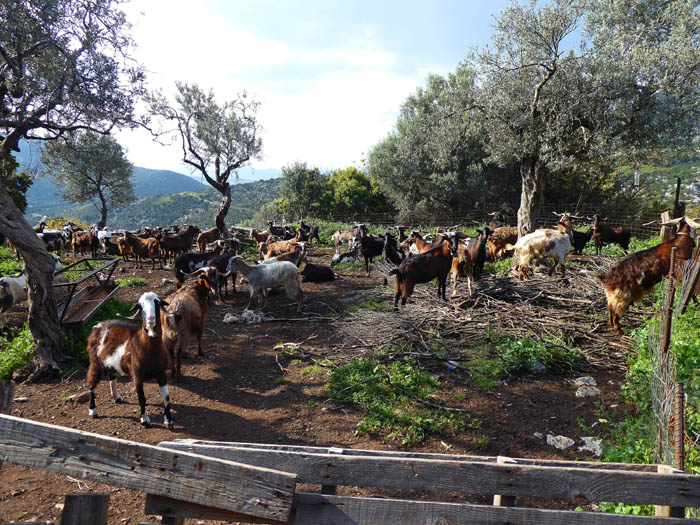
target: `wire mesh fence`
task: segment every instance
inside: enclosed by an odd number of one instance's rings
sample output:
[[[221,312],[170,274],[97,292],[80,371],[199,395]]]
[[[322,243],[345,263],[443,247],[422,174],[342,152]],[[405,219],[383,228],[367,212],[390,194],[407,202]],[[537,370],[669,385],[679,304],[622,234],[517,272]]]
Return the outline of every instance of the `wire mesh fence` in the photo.
[[[351,214],[334,216],[328,220],[349,224],[360,223],[391,226],[400,224],[408,227],[418,228],[430,226],[456,226],[462,228],[472,228],[489,222],[491,218],[488,214],[494,211],[501,211],[495,206],[487,206],[480,208],[455,212],[418,210],[409,212],[397,213]],[[659,215],[655,213],[637,214],[621,211],[610,210],[601,215],[600,210],[593,205],[559,204],[544,204],[537,223],[538,228],[554,227],[561,214],[565,212],[590,218],[597,213],[604,222],[613,227],[623,227],[629,229],[634,237],[647,238],[659,234],[660,225],[656,224],[659,219]],[[505,223],[511,225],[517,224],[517,213],[502,212],[505,218]],[[591,220],[583,219],[577,224],[582,225],[590,224]]]

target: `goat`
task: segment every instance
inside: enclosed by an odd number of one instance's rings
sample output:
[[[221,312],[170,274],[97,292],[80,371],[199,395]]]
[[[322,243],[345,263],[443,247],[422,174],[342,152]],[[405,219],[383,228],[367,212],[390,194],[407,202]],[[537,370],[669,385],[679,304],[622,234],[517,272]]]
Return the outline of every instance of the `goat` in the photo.
[[[146,411],[146,400],[143,388],[144,381],[155,378],[160,388],[164,405],[164,423],[169,429],[173,429],[173,421],[170,409],[170,400],[167,383],[167,372],[171,367],[170,355],[163,343],[161,315],[168,305],[152,292],[145,292],[134,307],[140,311],[142,318],[141,326],[114,320],[100,323],[93,328],[88,338],[87,347],[90,363],[87,375],[87,385],[90,390],[89,407],[89,415],[94,418],[98,417],[95,401],[95,389],[103,375],[107,375],[110,380],[110,389],[115,402],[120,403],[121,399],[116,390],[116,379],[118,375],[131,377],[138,396],[140,408],[140,422],[145,428],[150,428],[150,419]],[[178,320],[173,316],[174,322]]]
[[[593,228],[589,228],[587,232],[580,232],[572,229],[573,237],[573,253],[578,254],[582,254],[584,248],[593,235]]]
[[[518,230],[514,227],[499,227],[493,230],[492,230],[487,243],[487,256],[490,261],[495,261],[503,257],[512,255],[514,247],[518,240]]]
[[[514,248],[517,255],[515,266],[518,270],[519,280],[528,280],[528,270],[535,261],[549,257],[553,258],[554,263],[549,271],[549,276],[553,274],[558,263],[561,267],[562,277],[565,277],[565,258],[571,249],[571,224],[565,216],[557,224],[557,230],[546,229],[533,232],[520,238]]]
[[[208,266],[209,261],[222,252],[222,246],[218,243],[212,252],[197,253],[193,252],[180,255],[174,261],[173,272],[176,283],[176,288],[180,288],[185,281],[187,275],[191,274],[200,268]]]
[[[210,267],[198,269],[194,274],[196,278],[190,281],[166,298],[168,305],[168,314],[161,310],[161,322],[163,326],[163,342],[170,355],[172,376],[177,381],[182,380],[181,365],[181,355],[191,339],[196,336],[198,357],[203,355],[201,341],[208,311],[207,298],[212,291],[218,276],[217,269]],[[172,322],[174,315],[176,322]]]
[[[448,240],[441,245],[437,246],[428,252],[407,258],[395,269],[391,270],[390,275],[396,275],[394,290],[394,310],[398,310],[398,302],[400,296],[402,308],[408,299],[412,295],[415,284],[429,282],[436,278],[438,282],[438,296],[445,300],[446,280],[452,266],[452,245]]]
[[[119,253],[122,257],[125,262],[129,262],[129,256],[134,257],[135,259],[135,255],[131,247],[127,242],[124,236],[116,238],[116,242],[118,247]]]
[[[335,251],[336,254],[340,253],[340,247],[343,243],[348,242],[348,249],[350,249],[353,241],[356,237],[358,233],[357,228],[350,230],[338,230],[333,234],[332,239],[334,243]]]
[[[96,233],[92,230],[87,230],[89,231],[79,232],[75,231],[72,235],[71,242],[73,254],[73,258],[77,256],[77,252],[79,251],[81,256],[84,256],[84,251],[89,249],[93,258],[96,257],[97,248],[99,247],[99,241]]]
[[[300,273],[303,282],[325,282],[334,280],[335,276],[331,268],[326,266],[309,263],[308,262]]]
[[[598,215],[594,215],[592,219],[593,236],[595,244],[596,255],[600,255],[603,245],[607,243],[617,243],[627,253],[629,248],[629,244],[631,237],[631,232],[625,228],[619,227],[611,227],[606,224],[601,224]]]
[[[261,308],[265,307],[267,299],[267,289],[279,286],[284,286],[287,296],[298,303],[298,310],[301,311],[303,307],[303,294],[298,269],[293,263],[284,261],[252,266],[247,265],[241,256],[236,256],[231,259],[232,267],[236,268],[245,275],[250,287],[250,298],[246,309],[250,308],[253,298],[257,295]]]
[[[4,277],[0,278],[0,313],[3,313],[10,309],[16,304],[27,300],[27,286],[26,275],[23,270],[19,275],[10,277]]]
[[[671,239],[654,247],[631,254],[611,268],[605,275],[600,277],[603,282],[608,305],[609,323],[614,329],[621,331],[619,319],[630,305],[653,291],[654,286],[662,280],[669,273],[672,248],[676,247],[676,266],[691,257],[695,243],[690,234],[692,228],[700,228],[700,223],[688,217],[684,217],[661,224],[665,226],[674,226]]]
[[[386,258],[396,266],[400,265],[405,257],[404,253],[400,249],[395,238],[391,234],[390,232],[386,232],[384,238],[384,244],[382,256],[385,260]]]
[[[194,237],[197,233],[199,229],[194,226],[189,226],[184,230],[179,232],[175,235],[170,235],[164,234],[158,239],[160,247],[165,257],[169,257],[171,261],[180,253],[185,253],[191,250]]]
[[[358,253],[359,246],[355,246],[351,251],[339,254],[335,254],[332,259],[330,266],[331,268],[339,264],[359,263]]]
[[[491,218],[489,225],[490,230],[493,231],[500,227],[502,227],[505,222],[505,218],[503,214],[499,211],[495,211],[488,214]]]
[[[401,243],[407,239],[408,237],[405,233],[406,228],[405,226],[397,225],[398,226],[394,226],[399,236],[399,240],[398,238],[399,243]]]
[[[375,257],[381,256],[384,250],[385,241],[384,237],[375,237],[368,234],[365,224],[358,226],[359,248],[360,253],[363,257],[367,276],[370,276],[370,265]]]
[[[472,295],[472,289],[471,284],[473,279],[472,270],[472,261],[470,253],[469,246],[461,243],[456,246],[456,248],[451,264],[451,269],[450,273],[453,281],[453,290],[452,297],[457,296],[457,289],[458,277],[466,277],[469,294],[470,298]]]
[[[271,234],[269,231],[265,231],[259,232],[255,229],[253,228],[250,232],[250,239],[255,239],[255,240],[258,244],[263,243],[267,241]]]
[[[207,244],[211,243],[221,238],[218,230],[215,226],[214,228],[209,229],[202,232],[197,236],[197,245],[200,252],[205,252]]]
[[[265,260],[266,259],[286,253],[294,252],[299,249],[305,250],[305,244],[292,241],[279,241],[264,245],[264,250],[261,250],[261,254]]]
[[[264,260],[259,263],[262,264],[266,264],[274,262],[283,261],[292,262],[295,266],[299,267],[304,260],[306,253],[306,249],[304,245],[303,249],[301,246],[293,251],[281,254]]]
[[[157,239],[152,237],[145,239],[140,239],[128,231],[124,233],[125,240],[131,249],[136,259],[136,268],[143,269],[142,260],[145,257],[150,257],[152,262],[152,270],[155,270],[155,260],[158,259],[160,264],[160,268],[163,269],[163,260],[160,254],[160,247]]]
[[[491,231],[490,227],[486,227],[481,230],[474,243],[470,243],[469,248],[469,252],[472,263],[472,274],[475,279],[479,279],[482,275],[484,266],[487,258],[487,247],[489,236],[491,235]]]
[[[273,221],[268,221],[267,223],[270,234],[283,238],[286,234],[286,230],[284,226],[278,226],[274,225]]]

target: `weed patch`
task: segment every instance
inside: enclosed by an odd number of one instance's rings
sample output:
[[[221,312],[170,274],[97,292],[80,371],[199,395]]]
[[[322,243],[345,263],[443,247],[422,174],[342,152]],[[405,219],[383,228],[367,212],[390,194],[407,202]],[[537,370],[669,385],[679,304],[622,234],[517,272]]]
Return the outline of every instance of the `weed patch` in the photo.
[[[27,325],[10,341],[0,338],[0,347],[3,349],[0,352],[0,379],[5,380],[11,379],[13,372],[26,366],[31,360],[34,354],[35,346],[33,338]]]
[[[480,425],[481,421],[471,418],[464,413],[454,414],[445,410],[427,407],[420,402],[429,400],[439,383],[424,370],[418,367],[410,360],[396,362],[386,365],[367,359],[356,359],[332,371],[329,385],[331,398],[337,401],[352,402],[361,406],[365,414],[358,424],[356,431],[360,433],[386,433],[386,439],[399,441],[404,445],[415,445],[421,443],[428,434],[435,434],[451,429],[460,431]]]
[[[144,278],[136,277],[128,277],[123,279],[119,279],[117,282],[120,286],[125,288],[132,287],[138,287],[146,285],[146,281]]]

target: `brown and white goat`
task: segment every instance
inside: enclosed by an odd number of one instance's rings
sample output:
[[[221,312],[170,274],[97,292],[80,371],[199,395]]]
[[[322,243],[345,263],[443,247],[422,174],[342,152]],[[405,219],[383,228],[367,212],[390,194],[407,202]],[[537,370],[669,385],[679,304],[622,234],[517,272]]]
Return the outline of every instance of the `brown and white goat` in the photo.
[[[340,247],[343,243],[348,242],[348,249],[352,248],[352,244],[358,233],[356,228],[351,230],[338,230],[333,234],[332,239],[334,243],[335,249],[336,254],[340,253]]]
[[[201,341],[205,325],[208,310],[207,299],[209,294],[213,292],[218,277],[218,273],[215,268],[206,267],[195,272],[195,278],[189,281],[175,292],[166,298],[168,305],[168,312],[161,311],[161,322],[163,326],[163,341],[170,355],[172,368],[172,377],[178,381],[182,379],[181,368],[181,356],[184,349],[193,338],[197,338],[197,356],[203,356]]]
[[[666,222],[661,225],[674,227],[671,239],[654,247],[631,254],[614,266],[601,278],[603,282],[608,305],[609,324],[617,330],[621,330],[619,319],[630,305],[653,291],[654,286],[662,280],[669,273],[672,248],[676,247],[676,266],[680,265],[686,260],[690,258],[695,244],[691,236],[691,228],[700,228],[700,223],[688,217],[684,217]]]
[[[399,297],[403,298],[400,305],[404,306],[408,298],[412,295],[416,283],[427,283],[437,278],[438,284],[438,296],[445,300],[446,280],[452,266],[452,246],[449,240],[440,245],[425,253],[406,258],[398,268],[392,270],[389,274],[396,275],[394,290],[394,310],[398,309]]]
[[[93,328],[88,338],[87,347],[90,363],[87,375],[87,385],[90,390],[89,415],[94,418],[98,416],[95,404],[95,395],[94,391],[102,376],[107,375],[110,380],[110,387],[113,398],[118,404],[122,401],[116,390],[116,376],[130,376],[138,396],[140,408],[140,423],[146,427],[150,427],[150,419],[146,411],[146,400],[142,385],[146,380],[156,379],[160,388],[164,405],[164,423],[169,429],[173,429],[173,421],[170,409],[170,401],[167,383],[167,372],[171,367],[170,356],[164,344],[161,316],[167,306],[154,292],[145,292],[134,307],[140,311],[143,320],[140,326],[116,320],[101,322]]]
[[[565,257],[571,251],[572,243],[572,230],[569,218],[563,217],[557,224],[557,230],[546,229],[538,230],[520,238],[515,246],[514,266],[518,272],[519,280],[528,280],[528,272],[536,261],[552,257],[553,263],[549,271],[549,276],[553,274],[558,263],[561,267],[562,277],[565,277]]]

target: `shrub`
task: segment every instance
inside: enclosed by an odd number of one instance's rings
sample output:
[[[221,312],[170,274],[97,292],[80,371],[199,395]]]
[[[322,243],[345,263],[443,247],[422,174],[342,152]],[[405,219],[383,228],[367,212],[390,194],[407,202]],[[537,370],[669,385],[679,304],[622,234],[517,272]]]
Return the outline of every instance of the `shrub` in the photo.
[[[147,284],[145,279],[140,277],[129,277],[117,280],[120,287],[137,287],[144,286]]]
[[[34,354],[35,347],[34,340],[26,324],[23,329],[10,341],[0,337],[0,347],[3,349],[0,352],[0,379],[5,380],[11,379],[13,372],[26,366],[31,360]]]

